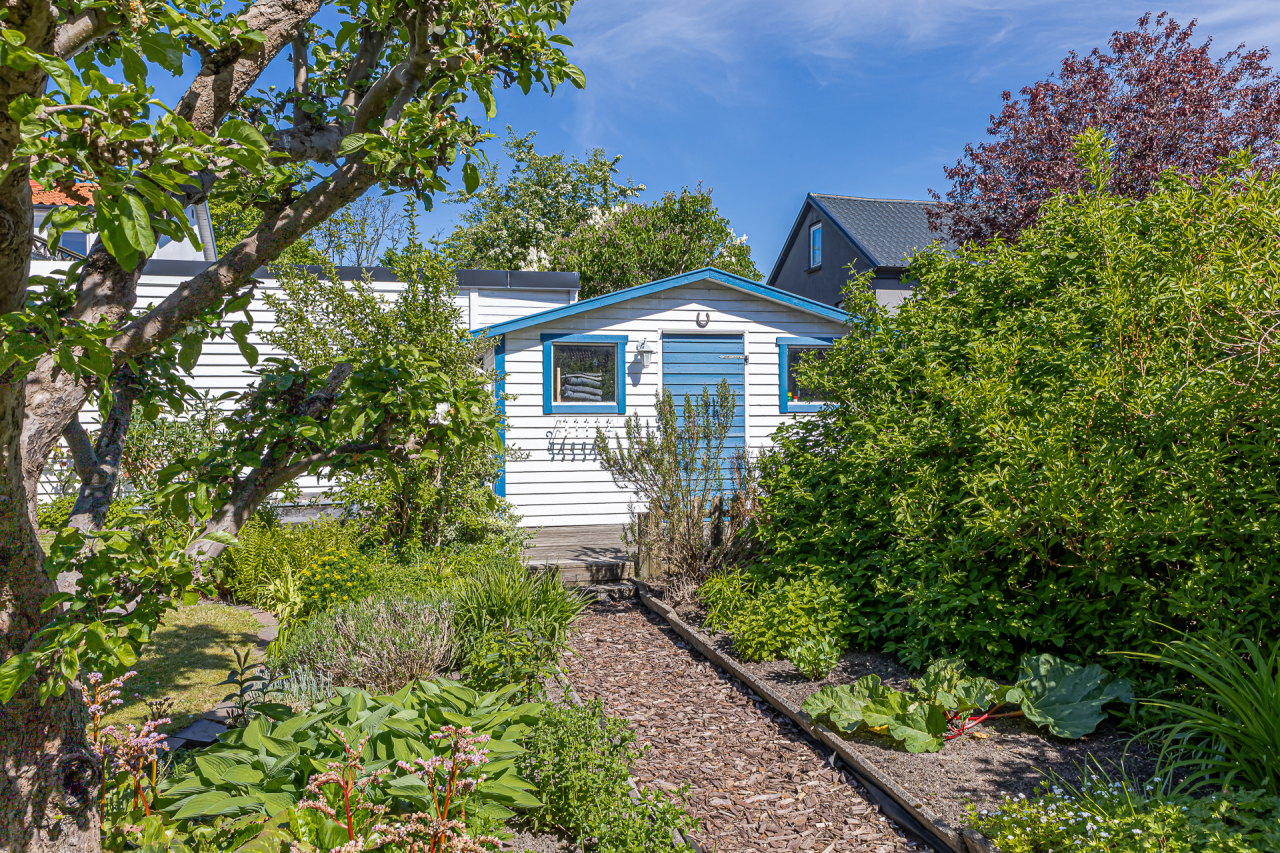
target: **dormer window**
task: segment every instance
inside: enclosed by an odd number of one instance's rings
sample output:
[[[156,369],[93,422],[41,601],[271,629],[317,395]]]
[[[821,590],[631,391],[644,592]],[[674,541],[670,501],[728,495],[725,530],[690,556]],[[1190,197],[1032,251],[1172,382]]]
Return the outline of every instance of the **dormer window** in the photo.
[[[822,226],[820,222],[812,225],[809,232],[809,268],[813,269],[821,266],[821,248]]]

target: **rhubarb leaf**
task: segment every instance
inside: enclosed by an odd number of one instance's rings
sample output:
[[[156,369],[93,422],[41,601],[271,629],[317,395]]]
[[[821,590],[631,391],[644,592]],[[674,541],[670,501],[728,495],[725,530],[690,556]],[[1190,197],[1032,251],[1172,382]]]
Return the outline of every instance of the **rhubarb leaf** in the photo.
[[[1053,734],[1067,739],[1079,739],[1092,732],[1106,718],[1102,707],[1112,701],[1128,702],[1134,700],[1130,684],[1096,664],[1080,667],[1047,654],[1024,656],[1021,664],[1020,679],[1014,689],[1022,694],[1017,700],[1013,691],[1008,692],[1007,701],[1018,701],[1027,718],[1039,725],[1048,727]]]
[[[946,714],[940,704],[921,702],[915,703],[905,711],[896,714],[891,717],[888,724],[888,735],[902,742],[909,753],[938,752],[944,747],[947,728]]]

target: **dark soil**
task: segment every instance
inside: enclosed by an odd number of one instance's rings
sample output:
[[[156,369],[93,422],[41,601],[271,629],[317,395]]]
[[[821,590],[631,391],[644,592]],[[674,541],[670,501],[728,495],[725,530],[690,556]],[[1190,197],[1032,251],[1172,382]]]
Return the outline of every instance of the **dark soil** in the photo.
[[[634,600],[593,605],[579,622],[563,667],[583,700],[601,699],[607,712],[630,719],[641,743],[651,747],[637,763],[633,775],[641,787],[673,792],[688,784],[688,810],[701,822],[701,829],[688,835],[707,853],[771,850],[801,850],[813,853],[903,853],[916,848],[865,799],[852,777],[828,764],[828,756],[785,716],[755,698],[753,693],[686,645],[664,620]]]
[[[968,804],[987,810],[999,804],[1006,796],[1031,795],[1049,771],[1074,781],[1085,763],[1096,759],[1110,774],[1122,763],[1132,779],[1145,780],[1156,772],[1152,754],[1127,732],[1118,730],[1113,722],[1104,722],[1094,733],[1079,741],[1063,740],[1040,730],[1023,717],[986,721],[974,730],[987,738],[965,736],[951,741],[939,753],[911,755],[885,736],[858,733],[851,740],[870,762],[909,791],[919,797],[952,826],[963,826]],[[849,650],[829,676],[821,681],[806,681],[787,660],[746,664],[733,655],[732,637],[723,631],[703,631],[713,646],[769,685],[795,709],[799,709],[805,699],[825,685],[851,683],[863,675],[876,674],[893,689],[908,690],[910,678],[917,677],[889,655]],[[706,614],[697,606],[679,608],[680,618],[700,630]]]

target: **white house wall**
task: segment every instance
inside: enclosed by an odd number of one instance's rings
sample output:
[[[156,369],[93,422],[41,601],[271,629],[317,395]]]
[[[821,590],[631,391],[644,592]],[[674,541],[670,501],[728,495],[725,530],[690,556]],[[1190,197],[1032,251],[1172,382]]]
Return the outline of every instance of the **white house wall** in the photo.
[[[254,377],[247,373],[249,367],[234,340],[228,336],[221,340],[206,341],[197,364],[188,380],[196,390],[216,397],[228,392],[239,393],[245,390]],[[480,304],[493,323],[517,318],[570,302],[570,290],[548,291],[512,288],[508,290],[481,291]],[[275,329],[275,315],[264,299],[265,294],[284,295],[278,280],[264,279],[258,286],[248,309],[253,319],[253,329],[247,339],[258,349],[260,367],[268,357],[284,357],[284,352],[262,340],[261,334]],[[144,272],[138,284],[138,311],[159,304],[180,284],[189,279],[190,275],[155,275]],[[311,476],[298,479],[304,500],[322,495],[328,486],[325,481]],[[374,293],[391,302],[404,287],[400,282],[375,280],[371,283]],[[31,275],[54,275],[57,270],[65,271],[68,265],[66,261],[42,261],[32,260]],[[470,328],[470,295],[463,290],[455,295],[455,301],[463,310],[463,322]],[[96,410],[88,406],[81,412],[81,420],[90,431],[96,429],[98,419]],[[56,478],[48,475],[42,482],[42,497],[51,498],[56,490]],[[242,318],[240,313],[229,317],[231,322]],[[223,406],[228,408],[233,404],[228,400]]]
[[[758,450],[772,445],[772,434],[784,421],[805,416],[779,412],[779,336],[830,336],[842,334],[844,325],[710,281],[699,281],[506,334],[505,347],[506,390],[516,398],[507,401],[507,446],[523,451],[528,458],[508,461],[504,491],[528,527],[620,523],[629,520],[633,493],[614,484],[610,475],[600,467],[592,448],[597,426],[616,436],[626,416],[635,413],[652,423],[662,375],[662,333],[745,334],[747,407],[745,428],[748,446]],[[543,349],[540,335],[547,333],[626,335],[626,415],[543,414]],[[655,351],[650,367],[640,370],[636,347],[646,338]],[[698,327],[697,314],[711,315],[705,328]]]

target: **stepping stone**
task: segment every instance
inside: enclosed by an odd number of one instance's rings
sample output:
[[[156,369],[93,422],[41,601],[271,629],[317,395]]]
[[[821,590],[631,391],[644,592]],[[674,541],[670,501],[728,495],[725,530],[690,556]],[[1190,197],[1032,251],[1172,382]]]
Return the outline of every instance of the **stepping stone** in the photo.
[[[221,723],[225,724],[232,717],[232,709],[229,707],[218,706],[212,710],[201,715],[203,720]]]
[[[185,729],[177,733],[177,737],[194,745],[208,745],[216,742],[218,735],[227,731],[226,726],[216,722],[205,719],[201,719]]]
[[[277,638],[278,634],[278,628],[270,627],[264,627],[256,634],[260,643],[269,643]]]
[[[167,745],[170,752],[171,753],[184,747],[189,742],[184,738],[174,735],[166,737],[163,742]]]

